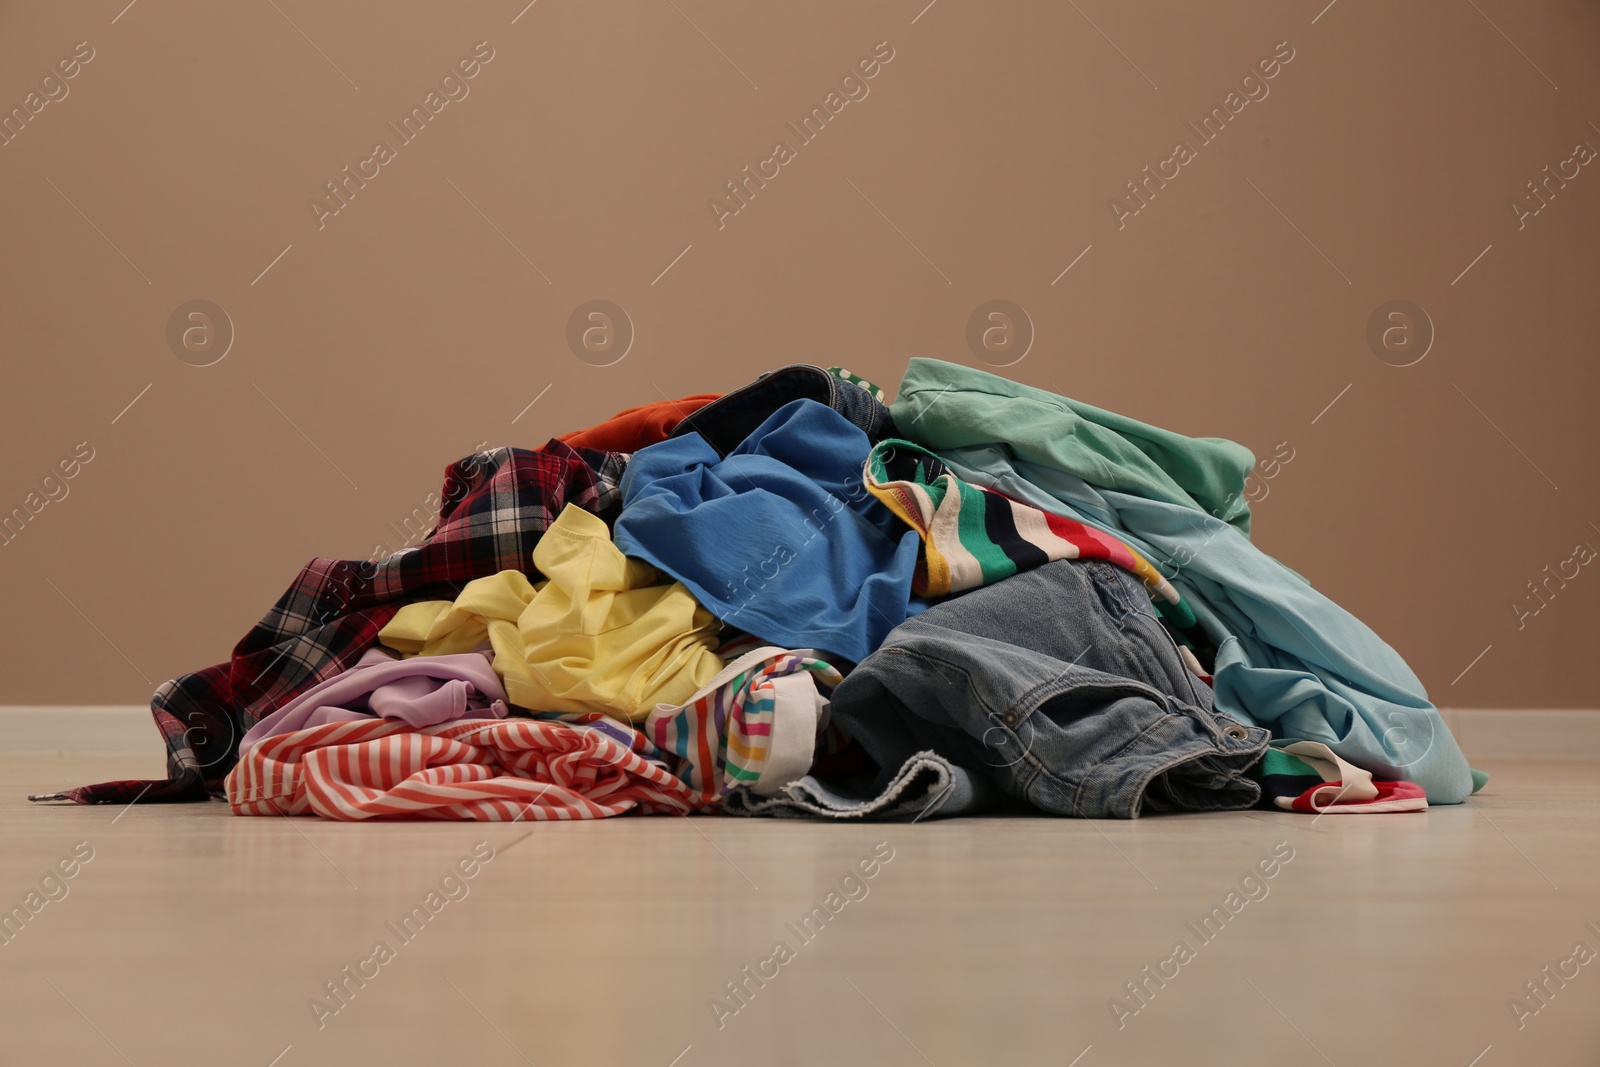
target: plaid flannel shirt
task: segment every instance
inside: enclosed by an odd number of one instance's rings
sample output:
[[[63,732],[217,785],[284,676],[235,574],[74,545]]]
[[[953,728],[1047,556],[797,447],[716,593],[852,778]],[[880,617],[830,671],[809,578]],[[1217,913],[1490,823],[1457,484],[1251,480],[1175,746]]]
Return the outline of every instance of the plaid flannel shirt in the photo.
[[[75,788],[30,799],[75,801],[80,803],[188,801],[223,795],[223,779],[238,760],[238,743],[250,726],[305,690],[353,666],[400,607],[417,600],[454,599],[460,583],[513,568],[532,573],[532,548],[568,502],[612,520],[620,504],[620,482],[628,455],[571,447],[553,439],[539,451],[504,447],[473,454],[447,467],[436,529],[421,543],[374,561],[312,559],[262,620],[235,646],[231,661],[169,680],[152,697],[152,712],[168,751],[168,778],[163,781],[117,781]]]

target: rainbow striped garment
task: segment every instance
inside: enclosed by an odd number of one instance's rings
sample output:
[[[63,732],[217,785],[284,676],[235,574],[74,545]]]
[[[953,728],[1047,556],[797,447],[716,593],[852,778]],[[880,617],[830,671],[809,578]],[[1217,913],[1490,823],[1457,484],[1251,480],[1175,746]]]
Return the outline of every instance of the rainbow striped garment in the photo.
[[[873,447],[864,467],[865,486],[920,535],[924,547],[912,582],[915,593],[934,598],[983,586],[1028,569],[1061,559],[1102,559],[1132,573],[1161,601],[1161,614],[1181,632],[1197,625],[1192,610],[1173,586],[1145,557],[1117,538],[1076,521],[1048,513],[990,490],[961,481],[930,451],[906,440],[888,439]]]
[[[724,651],[733,655],[721,672],[681,706],[659,705],[639,727],[659,750],[676,759],[676,773],[705,806],[715,805],[734,788],[746,788],[765,796],[808,773],[827,720],[828,697],[843,676],[813,650],[787,650],[746,640]]]

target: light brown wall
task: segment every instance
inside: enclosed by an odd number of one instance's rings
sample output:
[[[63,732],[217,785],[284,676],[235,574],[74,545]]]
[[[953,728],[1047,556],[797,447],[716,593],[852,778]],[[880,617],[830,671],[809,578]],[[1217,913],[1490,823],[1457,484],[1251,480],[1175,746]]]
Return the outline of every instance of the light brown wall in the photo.
[[[1600,162],[1586,166],[1522,229],[1508,201],[1582,142],[1600,148],[1600,10],[1577,0],[1152,4],[926,1],[758,5],[719,0],[580,2],[337,5],[103,0],[93,5],[8,5],[0,18],[0,102],[9,110],[80,40],[95,56],[0,154],[5,352],[0,509],[15,507],[81,441],[95,456],[0,554],[4,703],[141,702],[161,679],[220,660],[310,555],[365,556],[480,441],[528,446],[658,396],[732,388],[785,361],[837,362],[892,387],[911,355],[984,364],[965,343],[968,316],[985,300],[1006,299],[1025,309],[1037,338],[1010,376],[1184,432],[1294,449],[1256,508],[1257,540],[1370,623],[1409,657],[1439,702],[1459,706],[1591,706],[1600,566],[1588,566],[1519,631],[1512,603],[1529,581],[1600,539],[1595,417]],[[495,58],[344,210],[319,229],[307,203],[480,40]],[[774,142],[882,40],[895,55],[817,139],[719,230],[707,201]],[[1295,58],[1121,230],[1107,202],[1178,139],[1283,40]],[[596,297],[624,307],[638,335],[625,360],[596,368],[567,350],[568,315]],[[1393,298],[1423,306],[1438,336],[1420,364],[1390,367],[1367,346],[1368,316]],[[215,366],[191,367],[168,350],[168,316],[194,298],[225,308],[237,338]]]

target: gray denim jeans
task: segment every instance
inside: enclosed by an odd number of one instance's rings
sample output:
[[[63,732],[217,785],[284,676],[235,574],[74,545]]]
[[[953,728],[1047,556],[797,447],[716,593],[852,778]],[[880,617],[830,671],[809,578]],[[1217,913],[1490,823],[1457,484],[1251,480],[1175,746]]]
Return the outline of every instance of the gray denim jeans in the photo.
[[[752,813],[787,806],[791,811],[839,817],[893,818],[919,814],[962,814],[992,806],[997,791],[1046,813],[1068,816],[1134,818],[1146,811],[1245,809],[1257,802],[1260,787],[1245,774],[1267,748],[1269,732],[1214,713],[1210,688],[1188,671],[1137,578],[1101,561],[1063,560],[1027,571],[936,605],[894,629],[882,647],[859,665],[832,694],[832,716],[861,743],[881,769],[874,782],[832,783],[803,778],[770,804],[733,806]],[[906,790],[908,769],[928,769],[930,756],[953,787],[940,796],[927,789]]]

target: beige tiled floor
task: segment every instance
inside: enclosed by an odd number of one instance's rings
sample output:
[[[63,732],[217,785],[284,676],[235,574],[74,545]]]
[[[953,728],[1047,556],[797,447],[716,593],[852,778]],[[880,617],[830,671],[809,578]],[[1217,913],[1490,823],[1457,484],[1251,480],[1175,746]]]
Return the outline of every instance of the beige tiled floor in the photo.
[[[10,909],[77,845],[90,859],[0,952],[0,1064],[392,1064],[909,1064],[958,1065],[1363,1064],[1501,1067],[1600,1063],[1600,960],[1581,968],[1520,1031],[1507,1001],[1581,942],[1600,951],[1600,820],[1600,781],[1579,761],[1489,764],[1496,780],[1469,806],[1366,819],[1261,814],[1148,818],[1132,824],[1035,819],[985,819],[877,827],[721,819],[627,819],[567,826],[367,825],[230,817],[222,804],[118,809],[26,806],[21,795],[101,778],[151,773],[144,761],[110,758],[0,757],[0,903]],[[1276,849],[1294,857],[1263,883],[1208,945],[1190,927]],[[1182,940],[1193,955],[1119,1027],[1108,1003],[1148,964],[1154,971]],[[708,1003],[750,964],[753,972],[783,940],[793,953],[720,1027]],[[408,944],[389,929],[476,848],[493,859],[431,902],[438,909]],[[339,1005],[323,987],[369,957],[381,939],[394,953]],[[893,858],[831,902],[826,896],[874,846]],[[830,902],[838,911],[808,944],[786,924]],[[320,995],[335,1012],[318,1017],[308,1003]]]

